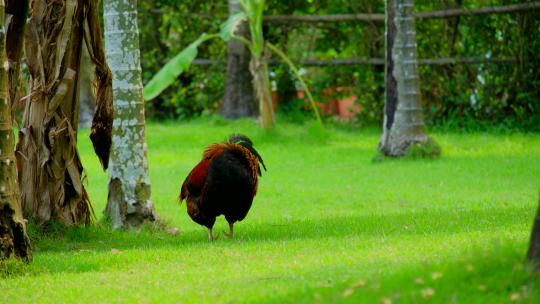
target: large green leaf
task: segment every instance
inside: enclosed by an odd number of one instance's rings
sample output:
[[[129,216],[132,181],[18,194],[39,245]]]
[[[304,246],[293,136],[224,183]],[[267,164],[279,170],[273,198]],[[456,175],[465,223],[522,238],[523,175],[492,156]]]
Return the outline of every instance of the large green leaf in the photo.
[[[209,39],[217,37],[217,35],[202,34],[197,40],[193,42],[167,63],[163,67],[147,84],[144,89],[144,99],[149,100],[157,96],[165,89],[175,81],[180,74],[187,70],[197,55],[197,49],[199,45]]]
[[[219,34],[222,39],[226,41],[229,41],[234,35],[234,33],[242,22],[248,18],[244,12],[236,12],[227,19],[226,21],[222,23],[220,27],[221,29]]]

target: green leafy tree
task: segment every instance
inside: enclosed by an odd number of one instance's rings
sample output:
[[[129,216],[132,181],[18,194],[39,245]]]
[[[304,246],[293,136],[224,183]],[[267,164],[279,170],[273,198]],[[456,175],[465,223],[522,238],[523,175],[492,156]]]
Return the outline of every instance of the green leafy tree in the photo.
[[[141,62],[143,83],[147,83],[163,66],[167,61],[178,53],[187,45],[198,38],[202,32],[219,32],[220,20],[228,18],[227,1],[181,1],[153,0],[138,2],[138,22],[140,33]],[[216,112],[223,97],[225,82],[224,64],[217,63],[203,66],[194,65],[187,71],[179,75],[175,83],[165,90],[157,97],[145,102],[145,112],[146,118],[163,119],[191,118],[207,112]],[[227,58],[226,49],[218,39],[207,43],[199,49],[198,58]]]
[[[540,9],[513,13],[481,15],[416,20],[419,59],[448,57],[507,58],[511,61],[465,64],[419,65],[420,86],[425,124],[467,129],[492,128],[535,130],[540,129],[540,103],[536,102],[540,97],[540,52],[540,35],[536,35],[540,22]],[[214,33],[219,27],[219,21],[228,15],[226,1],[175,1],[153,0],[140,3],[142,63],[145,83],[171,58],[203,32]],[[263,22],[265,39],[285,51],[296,63],[307,59],[364,58],[384,58],[384,22],[370,22],[310,23],[285,23]],[[182,74],[172,86],[147,104],[148,115],[158,119],[196,116],[205,111],[215,112],[223,95],[226,49],[216,39],[199,48],[198,58],[217,59],[215,64],[190,67],[188,73]],[[310,81],[310,87],[319,102],[324,102],[328,95],[324,91],[330,87],[348,87],[357,98],[357,103],[362,107],[357,117],[360,124],[382,123],[384,103],[384,65],[351,65],[304,67]],[[350,0],[316,1],[293,0],[289,1],[266,0],[265,15],[287,15],[384,13],[385,0],[354,1]],[[444,1],[415,1],[416,12],[461,8],[466,9],[522,3],[518,0],[479,1],[448,0]],[[287,74],[279,71],[289,69],[270,65],[272,80],[277,80],[278,95],[282,97],[284,92],[280,77]],[[304,109],[303,104],[299,101],[296,105]]]
[[[197,49],[199,45],[208,40],[215,38],[221,38],[225,41],[235,39],[243,43],[249,48],[251,55],[250,70],[253,76],[253,86],[258,100],[261,125],[265,129],[272,129],[275,123],[275,119],[270,90],[270,85],[268,69],[268,63],[269,51],[275,53],[287,63],[298,78],[305,90],[318,122],[322,125],[322,122],[310,92],[296,68],[283,52],[264,40],[262,25],[265,0],[238,0],[243,10],[231,15],[227,21],[223,23],[219,34],[203,34],[164,66],[150,81],[145,88],[144,95],[146,100],[152,99],[162,92],[165,88],[172,84],[181,73],[187,70],[197,55]],[[250,32],[250,40],[234,34],[239,26],[244,20],[248,21]]]

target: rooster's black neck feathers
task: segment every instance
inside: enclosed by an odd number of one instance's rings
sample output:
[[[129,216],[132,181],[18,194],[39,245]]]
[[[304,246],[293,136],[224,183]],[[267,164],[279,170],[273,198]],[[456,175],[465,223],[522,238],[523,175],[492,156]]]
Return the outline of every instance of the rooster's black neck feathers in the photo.
[[[263,167],[266,172],[266,168],[264,162],[262,158],[259,154],[254,148],[253,146],[253,142],[246,136],[241,134],[231,134],[228,139],[228,143],[241,145],[247,149],[255,155]]]

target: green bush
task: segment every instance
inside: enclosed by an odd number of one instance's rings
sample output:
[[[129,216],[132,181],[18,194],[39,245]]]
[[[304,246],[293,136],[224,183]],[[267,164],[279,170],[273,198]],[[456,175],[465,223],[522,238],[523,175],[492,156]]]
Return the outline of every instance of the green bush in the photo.
[[[427,125],[448,129],[481,130],[490,129],[510,131],[517,130],[539,131],[540,126],[540,22],[540,11],[461,17],[456,28],[456,18],[417,20],[418,58],[470,57],[511,58],[513,62],[420,66],[421,89]],[[216,32],[221,21],[227,19],[227,2],[174,1],[156,0],[140,3],[140,19],[143,74],[145,83],[171,58],[203,32]],[[285,50],[294,60],[301,61],[307,58],[384,58],[384,27],[383,23],[343,22],[311,25],[301,24],[285,25],[267,24],[264,28],[267,40]],[[196,117],[205,113],[218,111],[223,96],[226,55],[226,45],[217,40],[200,47],[198,58],[221,59],[221,63],[211,66],[194,66],[169,89],[146,105],[150,118],[163,119]],[[315,98],[324,102],[323,91],[330,87],[349,87],[358,98],[357,103],[363,107],[358,116],[361,125],[382,123],[384,102],[384,66],[356,65],[352,66],[331,66],[306,69]],[[384,13],[384,0],[359,1],[345,0],[323,1],[284,1],[268,0],[267,15],[292,14]],[[416,11],[425,11],[445,9],[455,6],[452,2],[429,1],[416,1]],[[285,106],[281,116],[293,121],[305,119],[298,102]],[[490,5],[504,5],[522,2],[517,0],[475,1],[465,2],[464,8],[475,8]],[[279,84],[284,73],[281,66],[272,66],[278,90],[284,88]]]

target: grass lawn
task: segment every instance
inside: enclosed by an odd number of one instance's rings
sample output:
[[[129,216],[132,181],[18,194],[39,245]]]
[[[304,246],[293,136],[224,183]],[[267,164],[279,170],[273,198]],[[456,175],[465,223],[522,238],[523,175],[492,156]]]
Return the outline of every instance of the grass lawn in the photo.
[[[331,128],[327,134],[305,126],[281,124],[273,135],[262,132],[250,120],[227,123],[220,120],[204,120],[188,123],[149,124],[148,139],[153,198],[158,215],[167,224],[181,229],[176,237],[149,225],[138,231],[112,231],[102,223],[87,228],[53,229],[46,234],[31,228],[35,260],[29,265],[11,263],[3,266],[0,278],[0,303],[74,303],[149,303],[282,302],[421,303],[540,303],[540,280],[523,267],[532,222],[537,206],[540,170],[540,139],[537,135],[453,134],[431,134],[442,145],[443,155],[439,160],[406,160],[371,163],[380,133],[375,130],[348,130]],[[235,226],[235,240],[223,239],[210,243],[205,228],[192,222],[177,201],[180,186],[187,173],[198,161],[205,145],[222,140],[231,132],[242,132],[252,138],[268,169],[260,181],[259,192],[247,218]],[[88,175],[87,187],[99,222],[107,197],[107,174],[100,171],[85,130],[79,136],[80,151]],[[228,228],[222,216],[216,224],[217,232]]]

